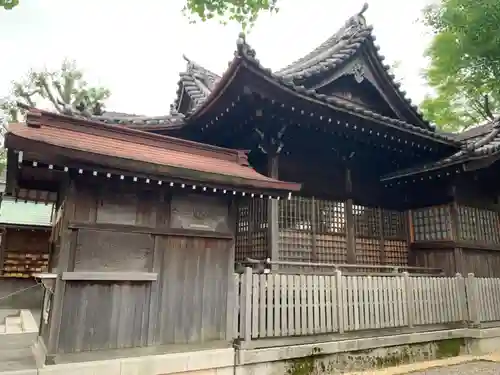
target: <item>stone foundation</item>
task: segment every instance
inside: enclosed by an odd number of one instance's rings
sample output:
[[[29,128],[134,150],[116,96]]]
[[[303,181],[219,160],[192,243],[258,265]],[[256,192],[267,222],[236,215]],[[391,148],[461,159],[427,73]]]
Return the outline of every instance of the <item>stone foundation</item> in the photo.
[[[45,366],[38,370],[38,375],[61,375],[65,374],[80,375],[102,374],[111,375],[165,375],[169,374],[198,375],[317,375],[338,374],[355,371],[372,371],[376,369],[409,363],[428,361],[441,358],[452,357],[467,353],[477,355],[500,350],[500,328],[480,329],[464,329],[414,333],[336,341],[258,349],[246,349],[236,350],[232,348],[168,354],[143,356]]]

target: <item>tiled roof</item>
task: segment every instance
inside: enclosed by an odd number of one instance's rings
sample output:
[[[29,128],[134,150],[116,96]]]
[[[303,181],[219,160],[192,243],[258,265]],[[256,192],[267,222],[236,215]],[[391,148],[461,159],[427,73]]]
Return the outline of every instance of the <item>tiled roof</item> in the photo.
[[[172,177],[182,177],[173,174],[183,171],[194,171],[200,182],[226,183],[230,186],[246,186],[254,188],[295,191],[300,189],[300,185],[274,180],[258,173],[249,166],[246,154],[242,151],[231,150],[165,136],[157,135],[137,130],[94,122],[41,111],[27,113],[27,124],[10,124],[6,139],[7,148],[13,143],[20,144],[19,140],[27,140],[55,147],[59,152],[68,151],[72,152],[78,151],[90,154],[106,156],[123,160],[136,161],[144,168],[149,166],[149,170],[154,170]],[[30,125],[31,120],[35,125]]]
[[[186,71],[181,73],[178,83],[177,96],[173,106],[174,109],[179,110],[181,95],[185,92],[189,97],[193,105],[189,110],[189,112],[195,111],[197,107],[203,103],[220,80],[220,76],[208,70],[185,56],[182,57],[187,61]]]
[[[408,108],[423,126],[427,128],[433,127],[422,116],[417,106],[412,103],[410,98],[406,96],[406,92],[400,89],[400,83],[395,81],[395,76],[390,71],[390,66],[383,63],[385,56],[379,54],[380,47],[375,44],[375,37],[372,33],[373,27],[367,24],[363,14],[367,9],[369,5],[365,4],[360,12],[348,19],[344,26],[309,54],[298,60],[276,73],[276,75],[292,81],[296,84],[311,88],[314,86],[309,79],[327,72],[334,72],[344,65],[349,59],[364,48],[371,53],[380,65],[382,73],[385,75],[386,80],[392,87]]]
[[[99,121],[108,124],[126,125],[132,128],[146,128],[149,126],[175,127],[184,125],[184,115],[173,111],[170,115],[160,116],[144,116],[121,114],[117,115],[99,116],[94,116],[93,120]]]
[[[23,226],[30,226],[51,227],[52,212],[53,206],[52,204],[47,205],[42,203],[38,203],[19,201],[16,202],[13,198],[7,197],[3,197],[0,207],[0,225]]]
[[[350,57],[355,54],[366,40],[371,36],[372,26],[368,26],[363,16],[363,12],[367,9],[366,4],[361,12],[348,19],[344,26],[311,52],[275,73],[285,78],[296,80],[307,78],[319,73],[333,69],[339,66]]]
[[[386,176],[381,180],[385,181],[419,174],[448,167],[454,165],[499,154],[500,152],[500,120],[497,119],[486,124],[476,131],[469,133],[465,138],[466,140],[460,151],[440,160],[424,165],[399,171],[395,173]],[[485,134],[485,129],[489,129],[489,133]]]
[[[338,97],[319,93],[314,89],[301,85],[296,84],[291,80],[286,78],[281,75],[274,74],[271,70],[262,66],[256,56],[255,50],[250,47],[247,43],[243,32],[238,39],[236,55],[228,70],[221,80],[222,83],[225,77],[231,70],[231,65],[238,64],[242,61],[246,61],[251,65],[255,67],[258,72],[268,77],[279,85],[296,93],[305,98],[314,100],[335,109],[353,114],[359,115],[395,128],[405,130],[434,140],[443,143],[458,147],[460,142],[449,136],[444,133],[437,132],[433,129],[431,130],[420,127],[398,119],[391,118],[357,105],[350,101],[342,99]],[[213,95],[207,96],[207,98],[188,118],[195,115],[203,109]]]

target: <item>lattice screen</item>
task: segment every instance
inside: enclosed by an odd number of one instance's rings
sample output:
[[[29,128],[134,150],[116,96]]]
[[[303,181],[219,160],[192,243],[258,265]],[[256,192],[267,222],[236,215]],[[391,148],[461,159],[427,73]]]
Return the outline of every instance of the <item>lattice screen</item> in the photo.
[[[499,213],[495,211],[471,207],[459,206],[458,209],[458,231],[460,240],[498,244],[500,243],[500,222]]]
[[[268,257],[267,232],[268,225],[267,220],[267,206],[268,200],[264,199],[252,199],[240,205],[238,210],[237,225],[237,231],[235,248],[236,252],[235,256],[237,262],[242,262],[246,257],[257,259],[264,259]]]
[[[403,212],[387,210],[382,210],[383,233],[384,241],[384,250],[385,264],[390,265],[399,265],[403,266],[408,264],[408,221],[407,214]]]
[[[338,264],[347,263],[346,216],[346,206],[344,202],[322,200],[309,197],[294,196],[289,200],[279,200],[279,261],[316,262]],[[407,217],[405,213],[357,205],[353,205],[353,218],[356,254],[356,264],[381,264],[382,260],[391,265],[407,265]],[[268,258],[267,231],[267,200],[253,200],[240,207],[238,221],[236,245],[236,261],[241,261],[248,257],[259,259]]]
[[[316,221],[318,224],[316,234],[316,259],[318,262],[333,263],[347,263],[347,257],[346,231],[345,212],[345,203],[341,202],[322,200],[315,200],[316,206]]]
[[[346,262],[345,215],[345,206],[343,202],[328,201],[305,197],[292,197],[292,199],[280,201],[279,212],[280,246],[280,259],[288,261],[342,263]]]
[[[379,264],[381,259],[381,232],[380,209],[357,205],[353,205],[353,212],[355,236],[356,259],[356,263],[363,264]]]
[[[415,239],[416,241],[437,240],[451,239],[451,220],[450,207],[446,205],[424,208],[412,211],[412,217]]]

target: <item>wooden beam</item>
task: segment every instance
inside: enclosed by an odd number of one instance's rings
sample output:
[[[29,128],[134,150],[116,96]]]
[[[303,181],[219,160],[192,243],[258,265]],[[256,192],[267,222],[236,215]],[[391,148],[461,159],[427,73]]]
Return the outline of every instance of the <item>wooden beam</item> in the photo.
[[[74,281],[156,281],[158,277],[158,274],[154,272],[133,272],[129,271],[121,272],[99,272],[80,271],[76,272],[62,272],[62,280],[69,281],[69,280]]]
[[[201,230],[180,229],[168,228],[159,228],[144,226],[127,225],[119,224],[93,223],[70,221],[68,225],[69,229],[84,229],[95,230],[110,231],[130,233],[140,233],[164,236],[198,237],[205,238],[222,239],[226,239],[230,240],[233,239],[233,233],[214,232]]]

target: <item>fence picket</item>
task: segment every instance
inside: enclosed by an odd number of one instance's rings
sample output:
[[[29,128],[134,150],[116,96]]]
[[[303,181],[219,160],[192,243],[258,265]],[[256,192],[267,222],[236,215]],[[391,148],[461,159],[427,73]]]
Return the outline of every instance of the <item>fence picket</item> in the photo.
[[[288,278],[287,279],[288,290],[287,297],[287,309],[288,331],[288,335],[292,336],[295,334],[294,325],[294,289],[295,291],[294,279],[292,275],[288,275],[284,277]]]
[[[380,316],[381,306],[381,296],[380,277],[375,277],[371,279],[371,280],[374,292],[374,303],[373,301],[374,309],[374,323],[372,328],[380,328],[381,324],[380,320],[381,314]]]
[[[258,322],[259,316],[258,318],[259,308],[258,310],[259,302],[259,286],[260,288],[259,281],[259,275],[254,274],[252,277],[252,320],[251,324],[252,328],[252,338],[258,337],[258,331],[259,325],[258,327],[259,320]]]
[[[266,325],[267,307],[269,303],[266,292],[270,289],[267,288],[268,276],[262,273],[259,277],[259,299],[260,303],[259,308],[259,337],[266,337]]]
[[[274,279],[274,301],[273,299],[274,307],[273,313],[274,317],[274,336],[281,336],[281,323],[280,319],[281,315],[281,291],[280,274],[275,274],[277,275],[272,275]]]
[[[312,290],[313,296],[312,300],[313,306],[312,305],[313,313],[313,333],[319,333],[320,331],[320,317],[319,294],[318,275],[314,275],[313,277],[312,275]]]
[[[320,322],[319,326],[320,326],[319,332],[324,333],[326,332],[326,298],[325,281],[325,277],[321,276],[319,276],[318,284],[319,288],[319,316]]]
[[[302,335],[307,335],[309,332],[308,328],[307,313],[307,284],[306,286],[307,279],[305,275],[300,275],[301,295],[301,329]]]
[[[333,330],[332,313],[333,309],[332,308],[332,294],[333,288],[331,282],[332,284],[332,277],[330,276],[326,276],[325,279],[325,314],[326,314],[325,319],[325,331],[326,333],[330,332],[334,332]]]
[[[296,275],[293,276],[294,286],[294,334],[296,335],[300,335],[301,333],[301,293],[300,295],[301,287],[300,276]]]
[[[288,297],[287,275],[280,275],[280,295],[281,317],[281,336],[288,336]]]
[[[274,305],[273,301],[274,297],[274,275],[268,275],[266,282],[267,291],[267,303],[266,307],[267,317],[267,337],[274,337],[274,318],[273,314],[274,310]]]

